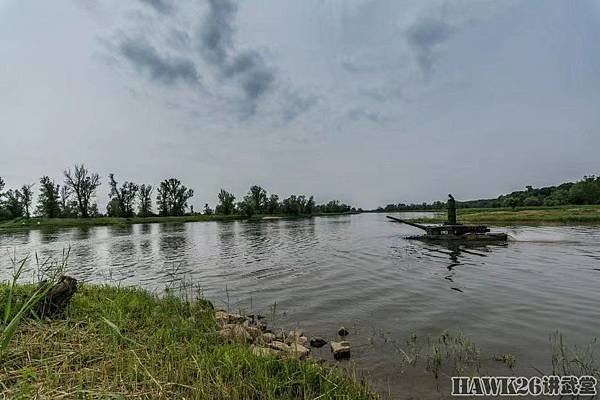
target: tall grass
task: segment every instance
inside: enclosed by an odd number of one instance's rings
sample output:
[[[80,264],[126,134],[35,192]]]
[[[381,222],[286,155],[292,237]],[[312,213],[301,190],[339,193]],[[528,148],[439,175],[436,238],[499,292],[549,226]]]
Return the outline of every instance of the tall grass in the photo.
[[[58,263],[50,262],[50,259],[40,265],[38,260],[38,271],[45,275],[46,279],[42,282],[23,299],[18,304],[15,300],[15,292],[18,282],[30,257],[25,257],[17,262],[16,257],[11,259],[13,266],[13,272],[11,281],[6,289],[7,293],[2,299],[0,303],[3,307],[2,316],[0,327],[1,332],[0,337],[0,361],[2,361],[3,356],[15,334],[18,327],[24,317],[30,315],[35,317],[34,309],[37,305],[47,294],[64,270],[68,256],[68,252],[63,254],[62,262]]]
[[[246,344],[225,342],[217,333],[212,304],[201,298],[188,285],[172,286],[167,294],[159,296],[137,288],[122,288],[82,284],[73,298],[65,319],[41,322],[25,318],[18,327],[0,365],[0,394],[8,398],[89,398],[208,399],[302,399],[306,398],[333,399],[370,399],[376,397],[365,384],[346,372],[313,360],[301,361],[291,357],[259,356]],[[12,285],[14,299],[25,299],[36,292],[36,286],[6,284],[1,299],[6,302]],[[183,289],[189,294],[181,296]]]
[[[596,357],[596,352],[600,350],[600,340],[596,337],[587,346],[569,346],[566,344],[562,334],[558,331],[550,335],[550,341],[552,348],[552,374],[564,376],[594,376],[600,381],[600,363]]]

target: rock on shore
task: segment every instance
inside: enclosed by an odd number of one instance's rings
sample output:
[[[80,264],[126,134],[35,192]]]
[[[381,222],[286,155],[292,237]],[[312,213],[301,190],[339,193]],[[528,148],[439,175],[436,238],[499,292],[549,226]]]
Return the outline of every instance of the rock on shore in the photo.
[[[258,318],[249,317],[245,317],[239,314],[229,313],[222,310],[215,311],[215,318],[220,328],[218,333],[221,338],[228,341],[243,343],[252,343],[251,349],[254,354],[267,356],[271,355],[282,356],[290,356],[302,359],[308,357],[310,353],[310,349],[306,347],[308,339],[299,328],[292,331],[287,335],[283,333],[275,334],[268,329],[266,324],[258,321]]]
[[[330,345],[333,355],[335,359],[349,358],[350,356],[351,348],[350,343],[346,341],[339,342],[331,341]]]

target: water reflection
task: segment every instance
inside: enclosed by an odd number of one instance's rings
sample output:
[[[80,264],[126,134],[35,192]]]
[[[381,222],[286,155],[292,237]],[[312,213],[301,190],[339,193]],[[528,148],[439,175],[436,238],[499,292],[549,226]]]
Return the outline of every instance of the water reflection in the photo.
[[[155,224],[141,224],[137,226],[140,234],[146,234],[144,235],[151,234],[152,232],[152,227],[155,226],[159,226]]]
[[[548,357],[546,337],[558,328],[574,343],[588,343],[590,338],[597,335],[600,231],[597,227],[512,227],[509,232],[515,239],[506,246],[468,243],[426,243],[404,239],[419,232],[412,227],[389,223],[383,214],[360,215],[294,220],[272,220],[259,223],[233,222],[222,223],[154,224],[0,233],[0,279],[9,279],[13,268],[7,255],[16,252],[18,258],[28,254],[59,259],[64,248],[72,247],[68,273],[76,278],[94,282],[141,286],[160,292],[171,277],[174,266],[202,287],[203,293],[219,307],[243,308],[267,314],[275,302],[284,315],[278,315],[278,325],[286,329],[299,325],[308,333],[325,337],[334,337],[340,325],[363,328],[352,332],[353,358],[357,365],[373,371],[373,376],[394,386],[398,381],[396,352],[383,348],[373,351],[370,332],[375,328],[402,340],[415,331],[425,334],[439,333],[448,328],[460,329],[473,341],[490,352],[518,354],[521,365],[543,366]],[[36,259],[32,257],[26,277],[32,277]],[[524,371],[528,377],[535,371]]]
[[[457,268],[465,264],[472,264],[476,258],[484,258],[489,256],[494,249],[505,248],[509,245],[501,243],[495,244],[472,242],[448,241],[438,241],[440,242],[424,241],[424,249],[428,252],[430,257],[444,259],[448,259],[450,262],[446,264],[447,273],[442,277],[447,281],[455,284]],[[459,292],[464,292],[464,287],[459,287],[450,285],[450,289]]]
[[[58,229],[50,228],[45,228],[38,231],[39,233],[40,243],[50,243],[54,241],[60,237],[62,232]]]

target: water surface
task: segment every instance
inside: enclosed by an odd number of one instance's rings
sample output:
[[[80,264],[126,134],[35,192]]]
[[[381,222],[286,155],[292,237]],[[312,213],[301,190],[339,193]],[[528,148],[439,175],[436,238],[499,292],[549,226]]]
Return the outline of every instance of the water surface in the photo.
[[[571,343],[585,344],[599,334],[600,228],[587,226],[529,227],[521,226],[498,228],[512,237],[508,245],[471,248],[434,245],[403,239],[420,231],[412,227],[388,222],[382,213],[294,220],[274,220],[257,223],[233,222],[212,222],[96,227],[0,233],[0,278],[7,279],[12,271],[11,257],[37,253],[39,260],[49,257],[59,257],[63,249],[70,247],[69,273],[82,281],[137,285],[160,292],[174,274],[184,274],[200,284],[205,296],[221,307],[268,313],[276,302],[277,325],[287,328],[299,325],[309,334],[333,338],[340,324],[350,328],[354,362],[358,369],[369,374],[377,388],[395,398],[435,398],[442,396],[431,382],[420,378],[424,371],[406,371],[392,342],[401,343],[414,331],[419,335],[435,335],[447,329],[460,330],[487,353],[511,353],[517,356],[519,372],[529,375],[536,373],[532,366],[547,370],[550,364],[549,334],[559,329]],[[32,259],[26,276],[34,276],[35,263]],[[326,349],[316,353],[329,358]],[[485,365],[495,371],[493,361]]]

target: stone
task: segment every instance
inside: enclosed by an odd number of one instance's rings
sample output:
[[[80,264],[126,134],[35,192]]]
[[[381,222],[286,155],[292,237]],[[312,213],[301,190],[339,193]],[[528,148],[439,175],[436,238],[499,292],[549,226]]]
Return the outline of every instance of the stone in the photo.
[[[255,324],[258,328],[264,332],[271,332],[268,328],[266,323],[262,322],[259,322]]]
[[[345,337],[345,336],[349,335],[349,332],[344,326],[340,327],[338,331],[338,335],[341,337]]]
[[[295,328],[295,329],[289,332],[288,336],[291,337],[298,337],[303,336],[303,331],[299,328]]]
[[[247,317],[252,319],[254,321],[265,319],[265,316],[258,314],[248,314]]]
[[[228,322],[231,323],[235,324],[238,323],[243,323],[246,319],[247,318],[239,314],[229,313],[228,316]]]
[[[218,331],[219,336],[225,339],[229,339],[232,338],[233,334],[232,335],[232,330],[228,328],[224,328]]]
[[[250,342],[251,338],[250,334],[242,327],[238,325],[233,325],[233,327],[225,327],[218,332],[219,336],[223,338],[228,340],[232,340],[240,342]]]
[[[303,332],[301,329],[297,328],[296,329],[289,331],[288,335],[285,337],[284,341],[288,344],[294,343],[298,343],[300,337],[303,337]]]
[[[233,336],[235,339],[243,342],[247,342],[251,340],[251,336],[242,326],[236,325],[232,330]]]
[[[256,346],[252,345],[254,346],[251,346],[251,350],[254,355],[261,356],[273,356],[278,354],[278,351],[273,349],[264,347]]]
[[[346,341],[339,342],[331,341],[330,345],[333,355],[335,359],[349,358],[350,357],[351,349],[350,343]]]
[[[289,349],[290,353],[296,357],[300,359],[304,359],[305,358],[309,355],[310,351],[311,350],[297,343],[293,343],[289,346],[290,350]]]
[[[272,333],[263,333],[261,336],[261,340],[265,343],[269,343],[275,340],[276,339],[274,334]]]
[[[276,340],[269,343],[269,347],[276,350],[289,352],[290,350],[290,346],[289,346],[283,342],[279,341]]]
[[[305,336],[300,336],[296,338],[295,343],[299,344],[305,347],[308,342],[308,338]]]
[[[311,337],[310,340],[310,346],[317,348],[320,348],[324,346],[327,342],[326,340],[320,337]]]
[[[215,320],[221,324],[224,324],[228,322],[228,313],[224,311],[220,310],[219,310],[215,312]]]
[[[238,314],[229,313],[223,310],[217,310],[215,313],[215,319],[221,324],[232,324],[241,323],[245,321],[247,319],[243,316]]]
[[[262,331],[256,327],[252,326],[248,326],[243,328],[250,334],[250,336],[254,338],[262,335]]]

